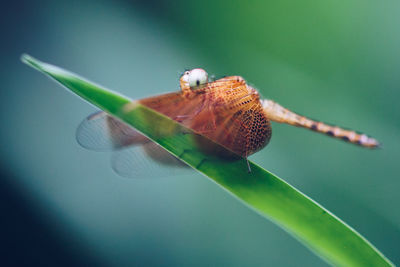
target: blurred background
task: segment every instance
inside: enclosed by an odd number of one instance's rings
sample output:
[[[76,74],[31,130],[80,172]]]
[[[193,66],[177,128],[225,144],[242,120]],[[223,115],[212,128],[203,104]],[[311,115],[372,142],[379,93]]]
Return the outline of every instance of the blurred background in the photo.
[[[273,123],[273,135],[270,145],[250,158],[284,179],[331,211],[361,233],[396,264],[400,264],[399,164],[400,160],[400,74],[400,2],[392,0],[375,2],[358,0],[336,1],[178,1],[92,1],[17,1],[2,5],[0,20],[2,35],[1,45],[0,168],[1,172],[0,189],[2,259],[5,263],[37,265],[158,266],[180,265],[249,266],[325,266],[324,262],[280,228],[249,209],[206,178],[192,171],[190,175],[160,179],[124,179],[114,173],[109,165],[110,154],[88,151],[80,147],[75,140],[75,130],[80,121],[95,109],[41,74],[21,63],[19,57],[24,51],[37,58],[73,71],[95,82],[133,98],[137,98],[177,90],[179,75],[187,68],[200,67],[217,76],[241,75],[264,95],[293,110],[316,119],[358,130],[374,136],[383,143],[383,150],[368,150],[301,129]]]

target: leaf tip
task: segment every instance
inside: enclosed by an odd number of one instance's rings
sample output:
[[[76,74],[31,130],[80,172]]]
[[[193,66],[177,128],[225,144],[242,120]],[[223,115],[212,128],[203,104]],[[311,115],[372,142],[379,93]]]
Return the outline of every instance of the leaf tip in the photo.
[[[20,59],[21,59],[22,62],[36,69],[40,69],[39,63],[38,60],[29,55],[24,53],[25,54],[22,54]]]
[[[26,64],[30,64],[33,60],[33,58],[29,55],[25,53],[23,53],[20,58],[22,62]]]

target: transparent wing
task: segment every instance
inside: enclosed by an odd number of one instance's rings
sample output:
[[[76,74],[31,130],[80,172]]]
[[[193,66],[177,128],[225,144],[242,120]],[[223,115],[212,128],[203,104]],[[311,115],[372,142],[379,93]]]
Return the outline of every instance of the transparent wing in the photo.
[[[108,114],[102,111],[98,111],[86,118],[78,127],[76,133],[76,139],[81,146],[88,149],[99,151],[114,151],[111,161],[112,167],[116,173],[124,177],[137,178],[164,177],[177,175],[186,173],[181,169],[189,169],[188,166],[166,151],[161,147],[144,136],[131,127]]]
[[[148,142],[140,146],[133,146],[114,152],[112,158],[112,166],[115,172],[124,177],[133,178],[166,177],[186,174],[190,168],[184,163],[172,155],[157,144],[153,142]]]
[[[76,131],[76,138],[78,143],[85,148],[98,151],[108,151],[117,149],[136,144],[142,144],[150,141],[144,136],[131,127],[115,118],[102,111],[98,111],[91,115],[81,122]]]

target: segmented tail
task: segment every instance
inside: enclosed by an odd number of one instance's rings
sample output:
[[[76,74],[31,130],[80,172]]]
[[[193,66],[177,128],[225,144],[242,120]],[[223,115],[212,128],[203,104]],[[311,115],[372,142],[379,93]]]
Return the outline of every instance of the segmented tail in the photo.
[[[264,110],[264,111],[269,119],[276,122],[285,123],[296,126],[301,127],[307,128],[317,132],[323,133],[329,136],[341,139],[348,142],[365,147],[370,148],[377,148],[380,146],[379,142],[375,139],[364,134],[361,134],[351,130],[347,130],[336,126],[332,126],[321,122],[318,122],[292,112],[271,100],[261,100]]]

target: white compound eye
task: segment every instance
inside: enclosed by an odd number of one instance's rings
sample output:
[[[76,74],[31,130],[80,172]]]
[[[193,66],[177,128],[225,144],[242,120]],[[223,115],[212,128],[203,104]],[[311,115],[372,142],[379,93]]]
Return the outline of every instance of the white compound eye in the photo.
[[[190,71],[185,71],[181,78],[181,80],[187,83],[188,83]]]
[[[190,71],[188,75],[188,82],[190,87],[196,87],[207,83],[208,81],[208,75],[206,71],[202,69],[198,68]]]

